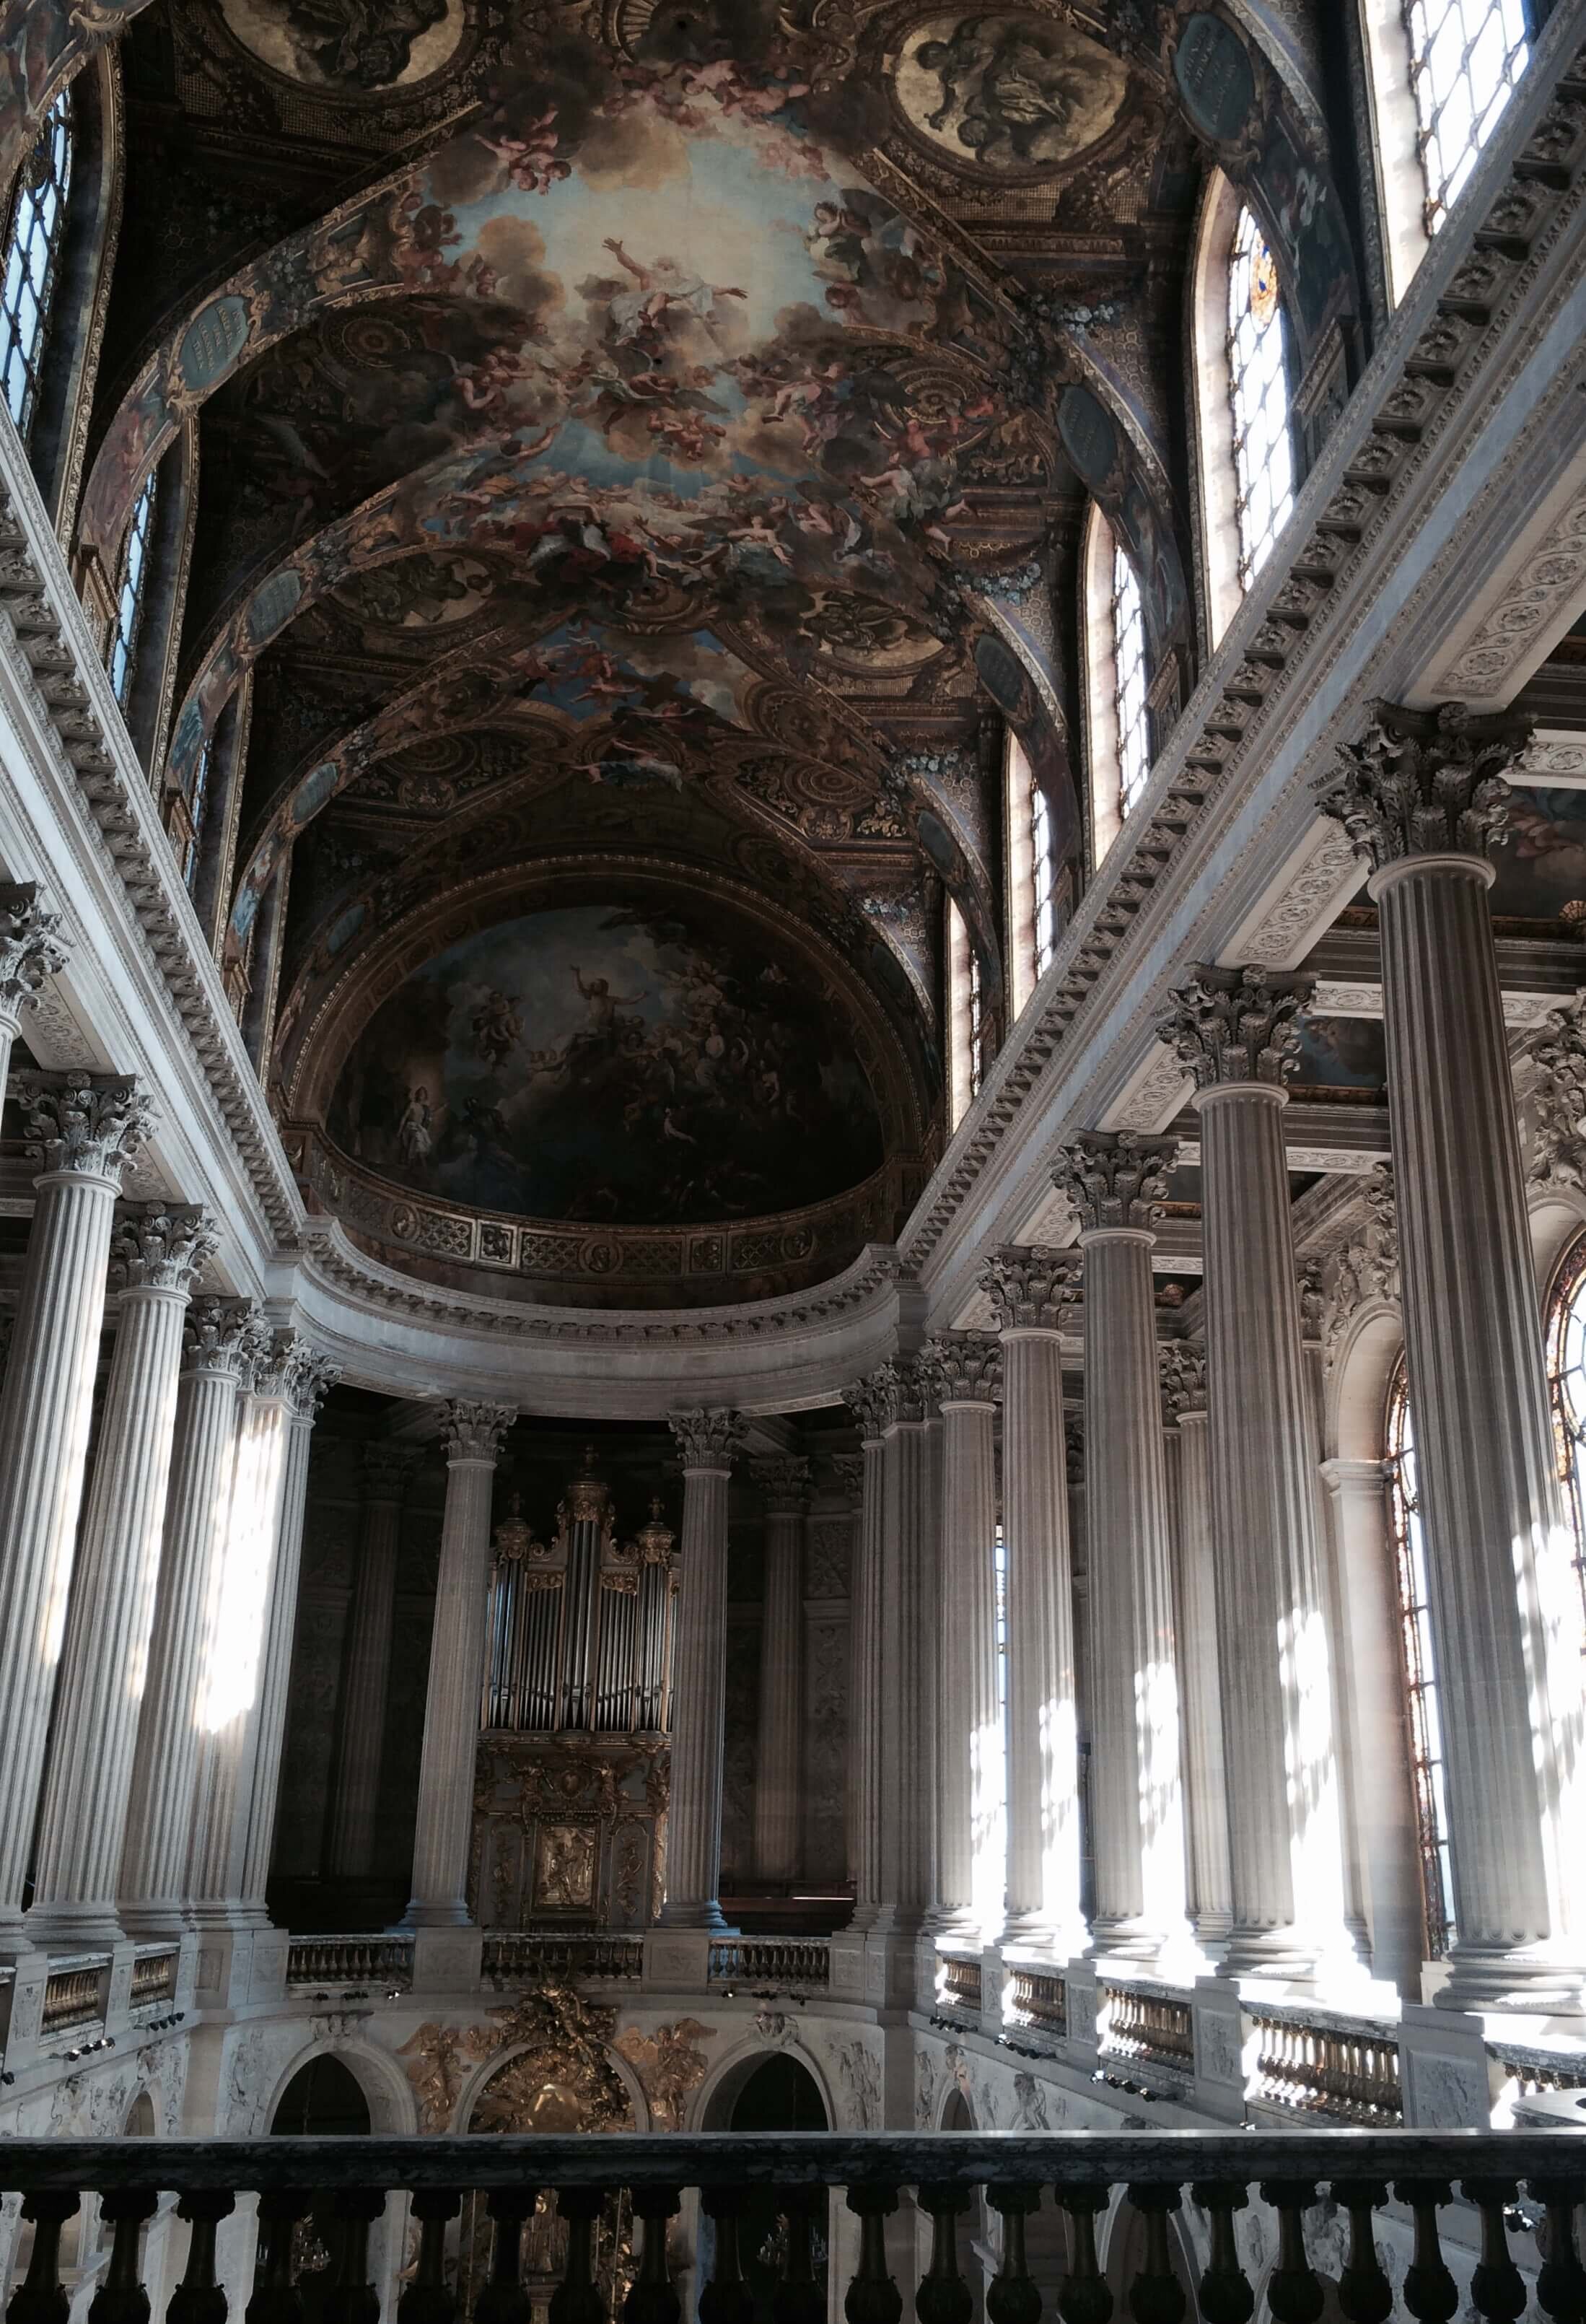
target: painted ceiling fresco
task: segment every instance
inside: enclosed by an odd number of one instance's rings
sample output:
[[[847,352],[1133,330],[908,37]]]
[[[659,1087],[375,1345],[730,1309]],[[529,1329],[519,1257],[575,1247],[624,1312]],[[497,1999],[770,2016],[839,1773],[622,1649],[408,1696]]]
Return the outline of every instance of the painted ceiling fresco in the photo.
[[[266,901],[286,898],[271,1089],[282,1108],[334,1103],[315,1057],[346,1054],[346,1011],[374,959],[456,882],[510,861],[532,882],[608,852],[791,908],[862,986],[913,1093],[868,1118],[762,1034],[753,1053],[797,1110],[707,1178],[683,1167],[694,1116],[653,1120],[652,1060],[595,1099],[611,1217],[635,1223],[815,1203],[887,1163],[917,1176],[940,1145],[944,900],[954,899],[978,949],[992,1030],[1000,1003],[1004,736],[1023,743],[1058,835],[1060,919],[1083,885],[1077,575],[1087,506],[1101,503],[1139,567],[1162,732],[1196,677],[1182,440],[1183,299],[1196,204],[1213,163],[1244,186],[1274,241],[1303,368],[1356,328],[1361,301],[1309,61],[1267,0],[1065,0],[968,14],[894,0],[0,0],[0,155],[19,151],[58,74],[85,45],[116,40],[134,152],[78,520],[82,553],[107,572],[149,466],[185,440],[199,482],[159,788],[190,797],[235,718],[248,736],[218,944],[235,990],[254,973]],[[581,1163],[553,1185],[465,1125],[468,1102],[555,1124],[558,1153],[582,1154],[564,1116],[587,1078],[559,971],[541,1024],[525,1000],[515,1056],[566,1055],[504,1095],[480,1092],[452,1057],[447,966],[410,958],[432,1047],[421,1058],[370,1025],[363,1083],[333,1101],[361,1161],[447,1200],[569,1217]],[[799,1056],[840,1058],[845,1036],[799,1017]],[[425,1155],[399,1133],[420,1083],[434,1117]],[[628,1104],[650,1108],[631,1158],[612,1158]],[[547,990],[529,964],[500,991]]]

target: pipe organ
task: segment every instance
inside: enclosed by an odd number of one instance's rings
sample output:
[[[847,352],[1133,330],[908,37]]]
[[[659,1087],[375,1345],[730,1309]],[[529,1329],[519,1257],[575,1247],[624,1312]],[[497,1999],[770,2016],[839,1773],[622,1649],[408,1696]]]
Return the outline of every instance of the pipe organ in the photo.
[[[594,1473],[592,1450],[558,1506],[551,1540],[540,1541],[513,1495],[507,1517],[495,1529],[476,1779],[470,1886],[475,1913],[487,1927],[556,1925],[642,1928],[659,1906],[663,1867],[676,1603],[675,1537],[653,1499],[649,1518],[631,1539],[619,1539],[610,1486]]]

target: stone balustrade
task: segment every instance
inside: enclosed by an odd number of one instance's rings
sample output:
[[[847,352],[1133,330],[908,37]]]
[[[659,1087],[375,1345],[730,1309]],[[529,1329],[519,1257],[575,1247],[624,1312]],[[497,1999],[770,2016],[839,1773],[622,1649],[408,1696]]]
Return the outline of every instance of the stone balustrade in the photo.
[[[786,1990],[825,1990],[830,1983],[830,1951],[825,1940],[803,1938],[753,1938],[713,1941],[709,1949],[707,1975],[710,1984],[766,1985]]]
[[[288,1987],[376,1986],[410,1980],[413,1963],[412,1939],[383,1935],[334,1935],[293,1939],[288,1950],[285,1981]]]

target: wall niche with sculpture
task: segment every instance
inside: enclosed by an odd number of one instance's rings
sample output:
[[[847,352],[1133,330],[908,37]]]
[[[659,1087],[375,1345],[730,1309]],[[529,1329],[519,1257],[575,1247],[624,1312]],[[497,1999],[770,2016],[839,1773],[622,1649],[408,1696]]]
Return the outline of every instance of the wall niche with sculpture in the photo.
[[[514,1493],[495,1534],[489,1606],[489,1651],[482,1699],[470,1876],[470,1906],[490,1929],[643,1929],[658,1910],[663,1877],[677,1591],[674,1532],[664,1523],[659,1499],[632,1536],[620,1534],[611,1485],[595,1473],[592,1449],[558,1504],[549,1539],[539,1539]]]

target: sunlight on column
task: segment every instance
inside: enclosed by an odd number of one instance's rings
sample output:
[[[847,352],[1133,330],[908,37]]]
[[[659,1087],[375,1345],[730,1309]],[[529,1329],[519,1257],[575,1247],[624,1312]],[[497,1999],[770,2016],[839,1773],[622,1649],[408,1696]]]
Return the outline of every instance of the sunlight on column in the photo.
[[[1277,1634],[1279,1674],[1285,1706],[1285,1754],[1295,1924],[1299,1939],[1332,1977],[1358,1978],[1365,1974],[1348,1936],[1342,1879],[1342,1837],[1332,1714],[1331,1662],[1325,1623],[1319,1610],[1297,1609],[1279,1620]]]
[[[1001,1927],[1005,1886],[1007,1835],[1005,1758],[1000,1720],[974,1728],[970,1738],[972,1789],[972,1912],[983,1942],[992,1942]]]
[[[1586,1939],[1586,1854],[1579,1841],[1586,1824],[1586,1674],[1580,1583],[1574,1565],[1576,1545],[1572,1527],[1556,1526],[1536,1530],[1534,1554],[1524,1536],[1516,1539],[1513,1549],[1533,1744],[1542,1814],[1553,1938]]]
[[[1153,1661],[1134,1674],[1141,1845],[1141,1899],[1144,1922],[1163,1938],[1157,1963],[1163,1975],[1191,1978],[1205,1965],[1187,1921],[1185,1839],[1181,1790],[1180,1722],[1176,1673],[1172,1661]]]
[[[286,1439],[285,1412],[277,1405],[263,1404],[247,1412],[238,1443],[215,1623],[200,1703],[200,1731],[215,1734],[248,1711],[254,1701],[263,1646],[272,1554]]]
[[[1081,1918],[1078,1877],[1080,1850],[1077,1823],[1079,1808],[1077,1725],[1072,1699],[1048,1699],[1040,1705],[1038,1725],[1041,1761],[1041,1898],[1044,1924],[1058,1938],[1078,1942]]]
[[[64,1543],[57,1555],[43,1603],[40,1648],[41,1659],[47,1671],[53,1671],[61,1656],[74,1558],[70,1541]],[[84,1475],[91,1414],[91,1397],[85,1392],[61,1453],[60,1465],[51,1485],[58,1497],[63,1493],[67,1478]],[[14,1364],[18,1359],[14,1351],[10,1361]]]

